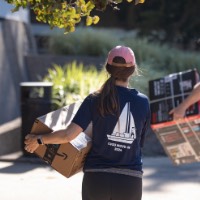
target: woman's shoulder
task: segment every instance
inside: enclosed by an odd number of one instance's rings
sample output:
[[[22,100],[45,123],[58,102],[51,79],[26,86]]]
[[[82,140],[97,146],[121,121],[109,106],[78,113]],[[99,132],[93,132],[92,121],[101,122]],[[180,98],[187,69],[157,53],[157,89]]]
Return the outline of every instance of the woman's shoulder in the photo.
[[[141,99],[143,99],[149,101],[149,97],[145,94],[133,88],[134,89],[131,89],[134,95]]]
[[[97,98],[98,100],[99,94],[95,92],[92,93],[89,94],[89,95],[85,97],[85,101],[88,101],[92,102],[96,100]]]

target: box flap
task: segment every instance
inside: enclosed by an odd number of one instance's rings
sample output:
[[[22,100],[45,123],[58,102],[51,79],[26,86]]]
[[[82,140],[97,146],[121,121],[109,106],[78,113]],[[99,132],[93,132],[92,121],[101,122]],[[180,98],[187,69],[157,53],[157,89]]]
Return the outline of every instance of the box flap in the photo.
[[[38,118],[37,119],[54,131],[61,129],[63,129],[67,127],[75,115],[79,108],[82,102],[78,102],[71,104],[49,113]]]
[[[74,103],[59,109],[37,118],[36,123],[38,123],[40,122],[40,126],[37,126],[37,129],[40,129],[36,132],[40,132],[40,135],[43,128],[46,131],[43,133],[48,133],[52,130],[54,131],[67,128],[67,127],[71,122],[71,121],[75,115],[79,108],[82,102],[77,102],[75,103]],[[83,132],[78,135],[75,139],[70,142],[76,149],[80,151],[82,148],[86,147],[88,142],[91,141],[92,131],[92,126],[91,122],[83,134]],[[42,123],[44,126],[41,125]],[[47,128],[47,132],[46,130]]]

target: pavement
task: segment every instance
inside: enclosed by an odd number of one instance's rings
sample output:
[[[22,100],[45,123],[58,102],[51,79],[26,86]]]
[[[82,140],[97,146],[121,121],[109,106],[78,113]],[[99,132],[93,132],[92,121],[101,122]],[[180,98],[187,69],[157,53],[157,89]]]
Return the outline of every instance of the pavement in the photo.
[[[0,156],[0,200],[53,200],[81,200],[81,184],[83,173],[81,172],[67,179],[38,158],[32,158],[24,157],[21,152],[16,152],[16,153],[4,156]],[[143,191],[143,196],[142,200],[199,200],[200,198],[200,163],[185,164],[178,166],[174,166],[168,157],[143,157],[144,166]]]

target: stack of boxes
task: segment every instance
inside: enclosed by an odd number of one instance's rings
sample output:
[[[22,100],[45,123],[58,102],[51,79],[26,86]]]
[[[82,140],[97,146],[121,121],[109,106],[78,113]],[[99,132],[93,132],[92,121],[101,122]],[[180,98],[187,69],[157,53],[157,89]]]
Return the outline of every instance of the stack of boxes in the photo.
[[[169,111],[173,108],[178,106],[190,93],[195,85],[199,80],[199,75],[197,69],[176,73],[171,74],[159,79],[149,81],[149,92],[151,112],[151,120],[152,128],[156,134],[162,145],[168,155],[176,165],[185,163],[198,162],[200,161],[200,115],[199,117],[200,109],[200,101],[191,106],[187,109],[185,118],[177,121],[173,121],[173,116],[169,115]]]

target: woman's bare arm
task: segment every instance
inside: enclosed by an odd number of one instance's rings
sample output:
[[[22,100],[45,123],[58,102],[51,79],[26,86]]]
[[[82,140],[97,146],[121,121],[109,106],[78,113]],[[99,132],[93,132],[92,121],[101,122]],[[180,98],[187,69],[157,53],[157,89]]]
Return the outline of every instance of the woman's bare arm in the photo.
[[[185,116],[185,112],[187,108],[188,108],[193,104],[199,101],[200,99],[200,83],[197,83],[194,87],[192,91],[188,97],[180,104],[175,108],[170,111],[169,114],[173,114],[173,119],[176,120],[184,117]]]
[[[50,134],[40,135],[40,139],[41,138],[43,144],[61,144],[70,142],[72,140],[80,134],[83,130],[80,126],[74,123],[71,123],[67,128],[49,133]],[[32,153],[37,149],[39,145],[37,141],[39,135],[29,134],[25,137],[25,145],[26,143],[25,150],[26,150],[31,153]]]

